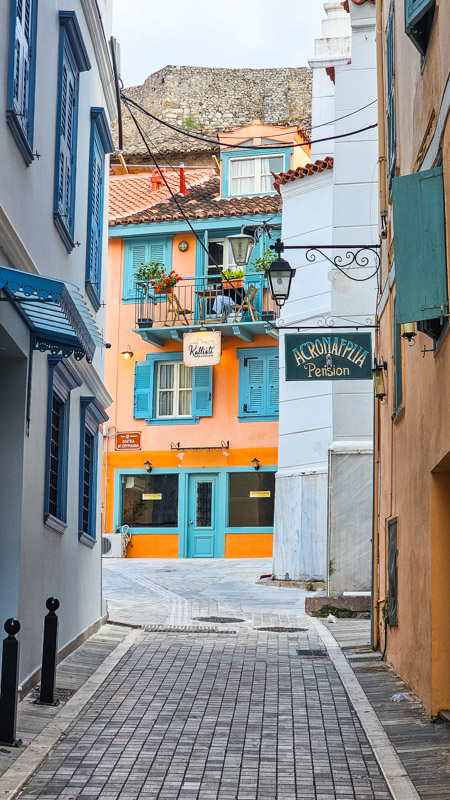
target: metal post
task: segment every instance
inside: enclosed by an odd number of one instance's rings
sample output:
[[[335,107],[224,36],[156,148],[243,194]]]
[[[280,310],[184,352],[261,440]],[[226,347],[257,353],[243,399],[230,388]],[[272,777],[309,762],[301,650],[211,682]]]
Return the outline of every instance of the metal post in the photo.
[[[41,684],[40,697],[34,702],[41,704],[56,706],[60,701],[55,699],[54,695],[56,676],[56,663],[57,649],[58,627],[58,618],[55,612],[59,608],[60,604],[58,599],[54,597],[49,597],[45,603],[49,613],[45,616],[41,676]]]
[[[9,618],[4,625],[4,630],[8,635],[3,641],[3,648],[0,690],[0,745],[19,747],[22,743],[22,739],[16,739],[16,724],[18,693],[19,642],[15,636],[20,631],[20,622],[14,618]]]

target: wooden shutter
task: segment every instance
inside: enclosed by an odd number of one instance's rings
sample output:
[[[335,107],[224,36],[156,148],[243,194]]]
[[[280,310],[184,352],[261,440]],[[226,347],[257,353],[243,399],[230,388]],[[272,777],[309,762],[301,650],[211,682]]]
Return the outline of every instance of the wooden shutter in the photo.
[[[30,91],[31,59],[33,55],[31,44],[33,15],[32,0],[18,0],[11,5],[15,12],[15,28],[14,51],[13,82],[13,108],[17,115],[18,122],[28,139],[30,135],[30,115],[29,111]]]
[[[213,368],[209,365],[204,367],[193,367],[193,392],[192,413],[194,417],[205,417],[212,416],[212,372]]]
[[[252,356],[244,359],[244,371],[246,387],[244,398],[244,414],[266,414],[266,401],[264,389],[265,365],[265,359],[260,356]]]
[[[388,176],[390,185],[395,172],[396,156],[396,101],[395,78],[395,32],[394,3],[392,2],[389,14],[386,31],[386,107],[388,158]]]
[[[427,11],[435,5],[435,0],[405,0],[405,28],[408,33],[414,25],[420,20]]]
[[[393,204],[396,298],[396,321],[400,323],[431,319],[440,317],[443,310],[446,314],[448,306],[444,201],[442,167],[395,178],[393,182]]]
[[[124,298],[133,298],[135,295],[135,287],[134,272],[144,263],[148,262],[148,243],[144,241],[138,244],[126,244],[126,251],[124,269],[124,283],[123,292]]]
[[[73,191],[74,181],[76,121],[77,87],[77,70],[69,44],[66,39],[63,52],[60,97],[59,153],[58,178],[58,198],[57,209],[63,220],[65,226],[70,233],[73,231]]]
[[[397,517],[388,521],[388,611],[387,620],[388,624],[392,626],[398,624],[398,573],[397,558],[398,554],[397,543]]]
[[[153,417],[153,390],[154,364],[153,360],[149,361],[136,362],[135,369],[134,409],[134,418],[141,419],[149,419]]]
[[[267,414],[278,414],[279,408],[279,356],[274,354],[268,353],[267,356],[268,392],[267,403]],[[278,348],[272,348],[275,350]]]
[[[93,130],[91,160],[90,169],[90,204],[89,237],[88,278],[95,290],[97,297],[100,297],[101,262],[102,250],[103,206],[104,162],[104,153],[98,133],[94,124]]]

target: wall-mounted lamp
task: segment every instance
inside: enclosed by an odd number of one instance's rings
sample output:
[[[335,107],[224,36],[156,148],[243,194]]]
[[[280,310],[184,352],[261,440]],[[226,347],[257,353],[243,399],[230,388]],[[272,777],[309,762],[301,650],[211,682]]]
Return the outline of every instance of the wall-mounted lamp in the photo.
[[[131,359],[133,356],[134,355],[129,345],[128,344],[126,350],[121,352],[121,353],[125,359]]]
[[[255,471],[259,471],[260,467],[260,461],[255,457],[251,462],[252,465],[255,470]]]
[[[379,365],[375,359],[374,363],[374,367],[372,371],[375,393],[375,397],[381,400],[385,398],[387,393],[386,392],[384,377],[384,372],[387,371],[387,361],[382,361]]]
[[[235,265],[238,266],[244,266],[248,264],[253,248],[256,243],[255,233],[256,231],[256,226],[243,226],[240,234],[238,234],[227,237],[231,247]]]
[[[178,243],[178,249],[182,252],[184,252],[188,250],[189,246],[188,242],[184,240],[183,240]]]
[[[414,337],[417,335],[415,323],[411,322],[408,323],[404,323],[402,327],[402,338],[407,339],[410,344],[414,344]]]
[[[152,463],[147,460],[148,461],[144,462],[144,466],[148,474],[150,474],[152,471]]]
[[[277,254],[277,258],[274,259],[266,273],[268,280],[271,296],[278,307],[282,307],[288,298],[290,293],[291,283],[296,271],[290,265],[285,259],[281,258],[281,254],[284,250],[284,246],[280,239],[277,239],[275,244],[271,247]]]

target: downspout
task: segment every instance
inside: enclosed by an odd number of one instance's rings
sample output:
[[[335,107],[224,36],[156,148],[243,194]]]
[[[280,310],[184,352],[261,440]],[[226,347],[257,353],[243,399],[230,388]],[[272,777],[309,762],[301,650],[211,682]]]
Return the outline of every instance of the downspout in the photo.
[[[383,60],[384,45],[383,0],[376,0],[376,45],[377,67],[377,90],[378,134],[379,156],[378,162],[379,198],[379,213],[387,213],[387,201],[386,148],[385,103]],[[380,404],[374,397],[374,453],[373,474],[374,478],[373,495],[373,525],[372,548],[372,619],[371,642],[374,649],[379,643],[379,510],[379,487],[380,453],[379,439],[380,431]],[[378,328],[375,328],[375,352],[378,356],[379,342],[379,335]],[[383,241],[380,256],[380,278],[382,277]],[[378,314],[374,320],[378,323]],[[381,293],[379,284],[379,295]]]

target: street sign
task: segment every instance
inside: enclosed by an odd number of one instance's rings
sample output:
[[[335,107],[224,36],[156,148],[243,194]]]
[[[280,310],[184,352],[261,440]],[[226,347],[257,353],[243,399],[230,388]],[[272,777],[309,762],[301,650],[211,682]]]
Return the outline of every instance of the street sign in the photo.
[[[220,364],[221,356],[221,333],[216,331],[199,331],[191,333],[185,333],[183,337],[183,364],[188,367],[216,365]]]
[[[365,380],[372,379],[372,341],[371,334],[367,332],[361,333],[344,332],[340,334],[286,334],[285,342],[286,381],[325,380]]]
[[[124,432],[116,434],[116,450],[122,451],[127,450],[141,450],[141,432]]]

